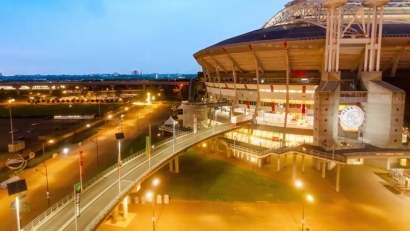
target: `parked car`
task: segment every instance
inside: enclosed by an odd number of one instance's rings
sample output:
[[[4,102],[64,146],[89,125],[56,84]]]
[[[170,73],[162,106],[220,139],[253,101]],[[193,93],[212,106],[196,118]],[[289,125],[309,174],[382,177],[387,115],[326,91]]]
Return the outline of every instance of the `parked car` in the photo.
[[[54,126],[54,130],[56,131],[57,130],[63,130],[63,128],[59,126]]]
[[[10,135],[12,133],[15,133],[19,131],[18,129],[14,129],[11,131],[9,131]]]
[[[30,125],[35,126],[41,124],[41,122],[36,122]]]
[[[25,141],[25,137],[23,136],[21,136],[17,138],[19,139],[17,140],[21,141]]]
[[[49,120],[53,117],[50,116],[48,116],[43,119],[45,120]]]
[[[26,131],[29,133],[31,133],[35,131],[35,129],[33,128],[31,128]]]

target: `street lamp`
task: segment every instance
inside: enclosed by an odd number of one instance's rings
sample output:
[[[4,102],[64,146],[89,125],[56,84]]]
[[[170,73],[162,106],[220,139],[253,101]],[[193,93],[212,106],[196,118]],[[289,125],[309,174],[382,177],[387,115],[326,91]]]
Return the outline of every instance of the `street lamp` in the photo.
[[[236,142],[237,136],[236,135],[232,138],[234,138],[234,150],[236,153],[235,149],[236,151]]]
[[[120,168],[121,170],[121,142],[125,137],[124,138],[124,133],[120,132],[122,133],[116,133],[115,135],[116,139],[118,142],[118,161],[117,165],[118,171],[118,181],[119,191],[119,195],[121,195],[121,187],[120,183],[121,175]]]
[[[45,174],[41,172],[37,169],[34,170],[46,176],[46,195],[48,203],[48,207],[50,207],[50,198],[49,187],[48,176],[48,172],[47,168],[46,161],[43,162],[44,166],[43,166],[45,169]]]
[[[105,116],[104,119],[104,123],[105,121],[104,126],[106,132],[106,119],[107,119]],[[108,120],[109,119],[113,118],[112,117],[112,115],[108,115]]]
[[[152,200],[152,230],[155,231],[155,210],[154,206],[155,202],[155,196],[153,192],[148,192],[146,195],[147,198]],[[152,182],[153,187],[154,186],[157,186],[159,184],[159,180],[158,179],[154,179]]]
[[[207,145],[208,144],[204,143],[202,145],[204,152],[204,156],[205,154],[205,152]]]
[[[89,140],[95,143],[96,145],[96,150],[97,160],[97,164],[99,167],[99,156],[98,141],[98,133],[95,139],[95,141],[91,139]]]
[[[314,201],[313,196],[309,195],[311,194],[306,194],[306,192],[303,192],[302,205],[302,222],[301,220],[302,231],[304,231],[305,217],[305,200],[309,202]],[[303,188],[303,183],[300,181],[296,181],[295,184],[296,187],[299,188]]]

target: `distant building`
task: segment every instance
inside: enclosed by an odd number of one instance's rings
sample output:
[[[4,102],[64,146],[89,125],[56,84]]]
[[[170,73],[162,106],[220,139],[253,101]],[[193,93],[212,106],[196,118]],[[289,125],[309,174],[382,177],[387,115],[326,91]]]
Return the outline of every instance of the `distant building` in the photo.
[[[135,70],[131,72],[131,75],[141,75],[142,74],[141,71]]]
[[[118,72],[114,72],[113,75],[114,76],[118,76]]]

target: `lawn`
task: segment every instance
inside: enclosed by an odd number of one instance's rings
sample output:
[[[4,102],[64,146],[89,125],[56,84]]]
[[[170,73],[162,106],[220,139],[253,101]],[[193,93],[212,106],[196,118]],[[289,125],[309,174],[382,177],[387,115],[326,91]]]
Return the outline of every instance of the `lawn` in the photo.
[[[56,104],[54,105],[16,105],[12,107],[12,112],[13,116],[21,116],[25,115],[30,116],[37,116],[58,115],[56,114],[63,115],[70,115],[93,114],[97,114],[98,116],[99,110],[99,104]],[[101,104],[100,109],[101,115],[109,111],[113,111],[122,106],[123,105],[117,104]],[[0,116],[9,116],[9,109],[4,107],[0,107]]]
[[[180,156],[180,173],[176,174],[170,173],[168,165],[165,166],[152,177],[159,177],[161,181],[155,193],[164,194],[168,194],[172,199],[189,200],[229,201],[260,201],[279,202],[300,200],[300,193],[295,189],[283,183],[257,174],[253,172],[219,160],[210,157],[195,153],[190,148],[186,154]],[[151,187],[149,183],[153,179],[148,179],[141,185],[143,190],[140,193],[145,193]]]

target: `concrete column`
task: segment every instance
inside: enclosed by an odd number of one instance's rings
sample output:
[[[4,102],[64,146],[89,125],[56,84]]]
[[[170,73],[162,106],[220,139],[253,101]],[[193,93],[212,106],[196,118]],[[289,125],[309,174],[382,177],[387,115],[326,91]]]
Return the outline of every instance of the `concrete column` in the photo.
[[[277,171],[280,171],[280,157],[278,154],[277,159]]]
[[[305,168],[305,155],[302,155],[302,172],[304,172]]]
[[[112,214],[114,224],[115,223],[119,221],[119,206],[116,206]]]
[[[297,170],[296,166],[297,168],[296,163],[296,159],[297,157],[295,153],[293,155],[292,171],[292,179],[295,180],[296,180],[296,168]]]
[[[341,168],[340,164],[337,164],[336,167],[337,167],[336,182],[336,192],[339,192],[340,188],[340,168]]]
[[[285,154],[284,157],[284,168],[288,167],[287,166],[287,154]]]
[[[322,174],[322,178],[325,178],[326,168],[326,162],[322,162],[321,165]]]
[[[229,159],[232,155],[233,150],[228,148],[227,149],[227,156]]]
[[[128,206],[129,196],[126,196],[124,199],[122,205],[123,203],[123,218],[126,220],[128,217]]]
[[[180,157],[176,156],[174,162],[175,160],[175,173],[179,173],[179,158]]]
[[[143,88],[142,88],[144,92],[146,89],[146,85],[142,85]]]
[[[51,87],[50,85],[49,94],[50,95],[52,95],[53,89],[52,91]],[[18,89],[18,94],[20,94],[19,90]]]
[[[169,170],[170,172],[174,172],[174,163],[173,165],[174,159],[171,159],[169,162]]]
[[[262,166],[262,158],[257,158],[257,164],[260,169]]]

